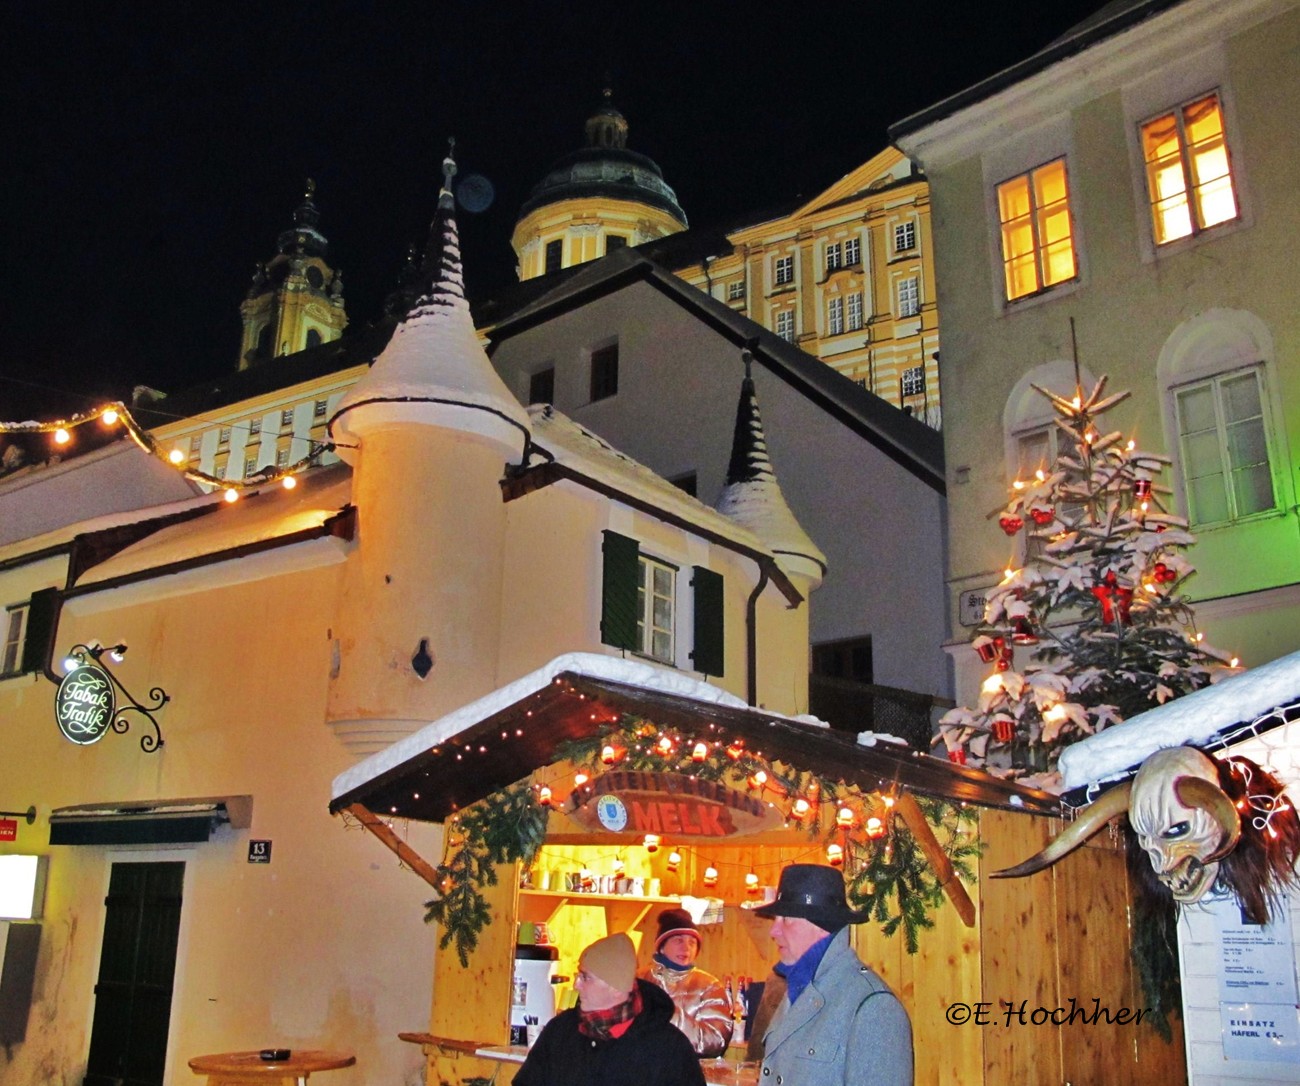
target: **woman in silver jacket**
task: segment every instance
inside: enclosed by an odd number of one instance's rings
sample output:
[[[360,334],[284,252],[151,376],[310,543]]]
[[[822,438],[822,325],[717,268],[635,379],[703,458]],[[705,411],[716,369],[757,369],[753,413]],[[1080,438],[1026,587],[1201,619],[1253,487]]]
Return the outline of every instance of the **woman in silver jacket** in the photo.
[[[640,973],[642,978],[655,984],[668,993],[676,1006],[671,1023],[682,1031],[702,1058],[722,1055],[730,1040],[733,1028],[732,1009],[723,986],[713,975],[694,966],[703,942],[698,927],[685,909],[664,909],[658,916],[658,932],[652,964]]]

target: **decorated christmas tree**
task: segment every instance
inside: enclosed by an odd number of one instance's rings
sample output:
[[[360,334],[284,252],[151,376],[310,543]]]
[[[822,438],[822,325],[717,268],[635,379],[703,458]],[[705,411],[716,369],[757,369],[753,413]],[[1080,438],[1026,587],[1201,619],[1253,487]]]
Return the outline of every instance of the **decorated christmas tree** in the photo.
[[[940,720],[940,736],[953,762],[978,762],[1019,775],[1053,772],[1060,749],[1112,724],[1208,684],[1237,664],[1203,642],[1182,589],[1194,570],[1184,554],[1194,540],[1184,520],[1168,512],[1169,489],[1158,482],[1168,458],[1140,450],[1120,432],[1103,433],[1098,423],[1105,412],[1128,397],[1127,391],[1107,396],[1104,376],[1090,392],[1078,386],[1072,399],[1035,387],[1056,411],[1057,459],[1012,482],[1008,505],[993,514],[1014,550],[1001,582],[988,592],[984,617],[971,646],[991,668],[974,708],[955,708]]]

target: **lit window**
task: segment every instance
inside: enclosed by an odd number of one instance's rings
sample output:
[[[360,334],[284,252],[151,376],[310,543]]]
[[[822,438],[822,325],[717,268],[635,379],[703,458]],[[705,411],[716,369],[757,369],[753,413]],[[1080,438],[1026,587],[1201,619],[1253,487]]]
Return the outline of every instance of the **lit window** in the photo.
[[[313,418],[320,419],[325,417],[327,409],[327,400],[315,400],[313,410]]]
[[[860,260],[860,240],[856,238],[851,238],[844,241],[843,245],[844,253],[844,266],[852,266],[858,264]]]
[[[4,639],[0,661],[0,675],[6,676],[18,673],[21,664],[24,625],[27,612],[27,606],[16,606],[8,610],[4,618]]]
[[[219,431],[219,444],[224,445],[229,443],[231,437],[232,427],[221,427]]]
[[[828,306],[827,334],[832,336],[842,334],[844,330],[844,300],[837,296],[829,299]]]
[[[247,478],[255,474],[257,469],[257,465],[256,458],[246,458],[244,468],[244,477]]]
[[[675,570],[671,567],[643,556],[638,559],[639,582],[637,597],[637,651],[658,660],[668,663],[674,663],[674,592]]]
[[[779,286],[793,282],[794,272],[793,256],[783,256],[775,259],[774,266],[774,283]]]
[[[924,394],[925,388],[924,366],[916,366],[905,369],[902,374],[901,383],[901,395],[905,397]]]
[[[792,343],[795,335],[794,328],[794,312],[790,309],[782,309],[775,314],[775,331],[777,335]]]
[[[249,432],[250,436],[255,436],[260,434],[262,426],[262,422],[261,418],[250,419],[249,426]]]
[[[291,408],[282,410],[280,414],[280,422],[282,428],[292,428],[294,421],[294,410]]]
[[[841,247],[839,243],[829,243],[826,248],[826,268],[828,272],[841,267],[842,253]]]
[[[284,467],[288,465],[290,452],[288,448],[281,448],[277,450],[276,459],[276,463],[277,467]]]
[[[1237,218],[1238,211],[1219,95],[1209,94],[1141,125],[1147,185],[1156,245],[1165,244]]]
[[[617,343],[592,351],[591,357],[590,400],[593,402],[614,396],[618,390],[618,376],[619,352]]]
[[[897,287],[898,299],[897,315],[901,318],[916,316],[919,311],[919,280],[915,277],[899,279]]]
[[[914,249],[916,244],[916,227],[914,222],[896,223],[893,229],[894,252],[905,252]]]
[[[1268,447],[1259,369],[1248,369],[1218,376],[1174,390],[1182,469],[1190,520],[1198,525],[1230,521],[1274,509],[1276,505]]]
[[[847,296],[847,331],[853,331],[860,330],[863,326],[863,299],[861,293],[852,293]]]
[[[1008,300],[1025,297],[1072,279],[1077,275],[1065,163],[1063,157],[1000,184],[997,191],[1006,292]]]
[[[728,284],[727,291],[728,300],[738,300],[745,298],[745,284],[743,280],[738,280]]]

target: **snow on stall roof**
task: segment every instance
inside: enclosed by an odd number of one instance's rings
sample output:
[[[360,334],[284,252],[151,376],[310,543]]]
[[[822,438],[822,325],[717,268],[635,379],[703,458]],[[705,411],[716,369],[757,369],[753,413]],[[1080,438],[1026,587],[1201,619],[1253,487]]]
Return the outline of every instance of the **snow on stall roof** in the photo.
[[[642,661],[575,651],[556,657],[550,663],[444,716],[339,774],[333,781],[331,797],[335,799],[447,741],[469,727],[547,687],[558,674],[569,672],[595,679],[601,679],[712,704],[741,709],[751,708],[742,698],[676,670]],[[807,715],[793,717],[764,710],[756,710],[773,719],[787,720],[807,726],[829,728],[825,722]],[[880,741],[902,743],[898,738],[863,732],[858,738],[859,745],[871,746]]]
[[[344,465],[336,465],[299,475],[299,485],[290,491],[278,485],[268,485],[265,489],[245,493],[239,500],[204,517],[167,526],[96,565],[80,579],[79,584],[90,584],[244,546],[267,541],[319,526],[346,506],[351,496],[351,474]],[[212,495],[209,500],[221,501],[221,495]]]
[[[1066,789],[1119,777],[1159,749],[1185,744],[1204,744],[1237,725],[1252,722],[1272,710],[1300,700],[1300,651],[1280,658],[1145,712],[1064,749],[1058,762]]]
[[[771,547],[752,531],[698,500],[639,462],[615,448],[602,438],[549,405],[533,405],[528,410],[534,445],[561,465],[619,491],[709,530],[747,548],[771,554]]]

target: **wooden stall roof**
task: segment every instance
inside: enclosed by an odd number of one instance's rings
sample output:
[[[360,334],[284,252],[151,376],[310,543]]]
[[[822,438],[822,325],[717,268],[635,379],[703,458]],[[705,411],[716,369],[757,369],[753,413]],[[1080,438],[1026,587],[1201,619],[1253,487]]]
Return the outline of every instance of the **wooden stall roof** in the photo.
[[[565,670],[543,687],[465,727],[444,742],[424,750],[336,796],[330,804],[332,813],[360,804],[377,815],[436,822],[556,761],[557,745],[597,734],[602,723],[623,714],[640,717],[696,740],[743,740],[749,749],[769,758],[871,791],[898,787],[935,798],[1030,813],[1056,815],[1060,813],[1058,797],[886,741],[865,747],[851,735],[773,715],[757,708],[737,707]]]

